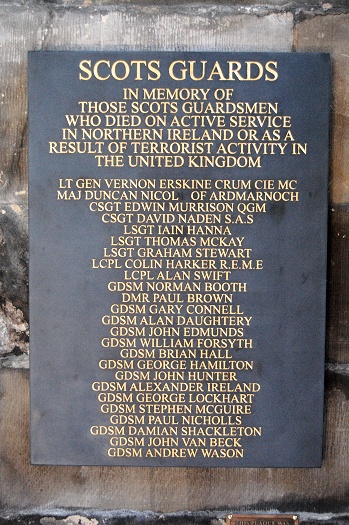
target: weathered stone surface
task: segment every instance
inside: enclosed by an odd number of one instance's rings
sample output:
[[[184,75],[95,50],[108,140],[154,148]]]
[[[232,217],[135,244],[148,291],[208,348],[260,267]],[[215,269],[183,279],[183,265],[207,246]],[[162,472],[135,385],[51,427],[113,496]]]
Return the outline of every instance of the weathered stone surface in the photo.
[[[327,360],[332,363],[338,362],[345,363],[349,363],[349,279],[347,255],[349,251],[349,208],[346,206],[336,207],[330,208],[330,214],[328,272],[328,316],[327,349]]]
[[[256,13],[289,11],[294,12],[300,9],[305,12],[314,13],[318,13],[338,10],[345,11],[348,7],[348,0],[333,0],[329,1],[309,0],[306,3],[301,0],[296,0],[292,1],[286,0],[270,0],[266,2],[250,0],[217,0],[213,3],[212,0],[201,0],[199,4],[203,6],[207,5],[228,6],[230,10],[236,9],[236,12]],[[55,7],[63,8],[80,7],[84,8],[92,6],[111,6],[116,5],[115,0],[13,0],[1,0],[0,5],[5,6],[21,6],[26,5],[30,7],[38,5],[40,6],[45,5],[50,8]],[[188,10],[192,6],[197,7],[198,3],[194,0],[176,0],[176,2],[170,3],[166,0],[125,0],[121,3],[128,7],[131,5],[140,6],[166,6],[167,9],[173,6],[176,10],[179,7]]]
[[[28,363],[27,355],[28,351],[28,261],[27,206],[12,204],[0,204],[0,366],[27,367]]]
[[[1,341],[0,350],[0,356],[13,352],[14,347],[18,347],[23,344],[21,337],[24,332],[27,337],[28,335],[28,324],[24,321],[23,314],[19,309],[16,309],[11,301],[5,299],[2,305],[0,313],[0,337]],[[24,349],[25,348],[27,352],[27,349],[28,344],[26,340]]]
[[[349,52],[348,48],[349,28],[349,14],[336,16],[324,16],[304,21],[296,26],[295,39],[295,50],[300,51],[325,51],[331,53],[333,60],[333,115],[332,122],[333,126],[332,139],[332,175],[331,194],[333,203],[349,203],[349,158],[347,153],[349,146]]]
[[[273,50],[290,51],[292,44],[292,29],[293,19],[291,14],[273,14],[262,17],[247,15],[232,16],[227,10],[212,6],[201,6],[188,13],[159,7],[145,8],[135,6],[129,9],[94,10],[79,12],[75,11],[65,12],[63,16],[58,11],[54,13],[44,44],[44,49],[102,49],[185,50],[219,50],[239,51],[260,50],[269,51]]]
[[[125,509],[170,513],[185,510],[192,512],[204,509],[213,510],[231,509],[269,511],[276,509],[283,512],[348,512],[349,479],[347,473],[347,466],[349,459],[349,444],[346,438],[349,431],[349,398],[348,377],[343,384],[343,377],[338,380],[338,374],[332,372],[328,390],[326,408],[326,430],[324,463],[322,469],[239,469],[88,467],[66,467],[30,466],[29,461],[29,438],[28,375],[26,371],[2,370],[0,374],[1,393],[0,406],[1,421],[0,430],[0,468],[1,472],[0,499],[4,511],[17,510],[44,512],[49,503],[51,509],[60,508],[79,508],[104,510]],[[291,428],[289,432],[297,432],[297,428]]]
[[[1,66],[0,89],[0,202],[22,203],[27,201],[27,155],[26,151],[27,133],[27,50],[36,49],[41,45],[41,36],[44,30],[48,16],[46,10],[34,8],[8,8],[0,8],[0,62]]]
[[[98,525],[98,520],[95,518],[90,519],[84,516],[78,515],[72,515],[62,519],[53,517],[44,517],[40,519],[40,524],[43,525]]]

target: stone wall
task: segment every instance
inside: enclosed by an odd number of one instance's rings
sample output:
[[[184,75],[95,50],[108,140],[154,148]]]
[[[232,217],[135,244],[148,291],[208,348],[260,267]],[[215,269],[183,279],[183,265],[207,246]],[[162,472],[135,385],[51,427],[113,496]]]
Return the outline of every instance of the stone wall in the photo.
[[[349,521],[349,222],[349,4],[346,0],[320,4],[313,0],[305,4],[276,0],[260,5],[248,0],[238,3],[219,0],[215,3],[178,1],[174,3],[147,0],[139,3],[85,0],[22,1],[0,0],[0,313],[0,523],[74,525],[152,523],[175,524],[220,524],[230,511],[286,512],[300,515],[302,523],[343,523]],[[132,49],[157,50],[278,51],[326,51],[331,53],[333,61],[332,150],[329,218],[330,222],[328,292],[328,311],[324,461],[321,469],[270,469],[63,467],[31,466],[29,459],[29,365],[27,211],[27,50],[77,50],[81,49],[102,50]]]

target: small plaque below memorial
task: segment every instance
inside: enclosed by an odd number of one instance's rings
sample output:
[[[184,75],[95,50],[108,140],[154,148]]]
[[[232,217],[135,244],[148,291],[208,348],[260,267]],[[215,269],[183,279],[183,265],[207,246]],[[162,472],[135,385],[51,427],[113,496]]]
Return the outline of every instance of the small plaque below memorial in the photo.
[[[299,523],[298,517],[294,515],[272,514],[234,514],[232,515],[228,515],[226,519],[226,525],[298,525]]]
[[[330,67],[328,54],[249,53],[35,52],[29,54],[30,329],[31,339],[31,455],[33,464],[228,467],[320,467],[322,459],[323,384],[324,365]]]

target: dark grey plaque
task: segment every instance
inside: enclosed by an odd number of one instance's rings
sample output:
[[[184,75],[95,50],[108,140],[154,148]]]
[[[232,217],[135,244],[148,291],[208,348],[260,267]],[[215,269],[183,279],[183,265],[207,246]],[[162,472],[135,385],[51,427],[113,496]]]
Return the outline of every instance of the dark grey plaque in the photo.
[[[272,467],[320,467],[322,456],[323,389],[325,314],[329,88],[330,56],[322,54],[84,52],[34,52],[29,55],[30,283],[31,377],[31,451],[33,464],[80,465]]]

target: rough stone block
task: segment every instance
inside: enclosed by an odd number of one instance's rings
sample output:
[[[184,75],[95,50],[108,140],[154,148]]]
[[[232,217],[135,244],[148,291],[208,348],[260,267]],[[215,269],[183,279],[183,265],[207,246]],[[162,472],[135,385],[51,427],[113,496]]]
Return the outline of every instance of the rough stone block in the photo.
[[[349,209],[345,206],[335,206],[330,209],[329,245],[328,272],[328,305],[327,360],[331,363],[339,363],[344,364],[349,362],[349,280],[347,256],[349,249]]]
[[[114,12],[103,18],[103,48],[112,49],[115,45],[127,48],[134,48],[148,50],[184,50],[249,51],[253,50],[274,51],[290,51],[292,43],[292,14],[274,14],[262,17],[247,15],[238,15],[234,16],[223,10],[213,7],[201,6],[191,13],[179,12],[168,13],[157,10],[150,11],[142,10],[124,13]],[[115,29],[120,27],[121,31]]]
[[[13,367],[28,367],[28,362],[28,255],[27,222],[27,206],[15,204],[0,204],[0,366]]]
[[[14,7],[0,7],[0,63],[1,67],[0,88],[0,201],[14,203],[26,202],[27,198],[27,54],[28,49],[37,49],[40,45],[48,17],[47,11],[37,8]]]
[[[44,49],[87,49],[102,50],[131,49],[154,50],[184,50],[249,51],[254,50],[273,51],[290,51],[292,46],[292,30],[293,18],[291,14],[272,14],[260,17],[251,15],[231,14],[231,10],[213,6],[203,5],[194,9],[180,10],[163,7],[133,7],[127,10],[123,9],[67,11],[62,16],[61,12],[54,12],[50,27],[45,39]]]
[[[332,202],[340,204],[349,203],[349,157],[347,153],[349,148],[349,52],[348,48],[349,28],[349,14],[319,16],[299,23],[296,28],[295,41],[295,47],[297,51],[313,51],[330,52],[333,59],[333,112],[332,125],[333,129],[332,138],[332,175],[331,194]]]

